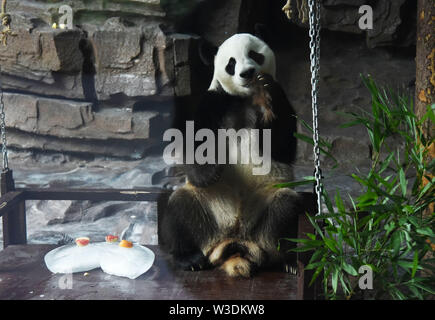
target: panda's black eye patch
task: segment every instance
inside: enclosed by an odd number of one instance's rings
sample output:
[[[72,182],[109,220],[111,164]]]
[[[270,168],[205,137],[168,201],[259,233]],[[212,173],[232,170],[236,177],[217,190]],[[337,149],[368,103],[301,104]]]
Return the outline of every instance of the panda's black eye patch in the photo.
[[[228,74],[233,76],[235,74],[235,70],[236,60],[234,58],[230,58],[228,63],[225,69]]]
[[[252,50],[250,52],[249,50],[248,56],[258,64],[261,65],[263,64],[265,60],[265,56],[262,54],[256,52]]]

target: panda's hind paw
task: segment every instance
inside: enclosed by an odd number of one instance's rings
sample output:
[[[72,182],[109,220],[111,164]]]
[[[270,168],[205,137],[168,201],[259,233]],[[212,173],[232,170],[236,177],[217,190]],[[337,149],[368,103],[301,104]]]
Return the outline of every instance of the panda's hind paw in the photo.
[[[210,265],[207,258],[202,253],[198,253],[185,257],[176,259],[176,262],[179,268],[185,271],[198,271],[202,270],[207,269],[211,266]]]

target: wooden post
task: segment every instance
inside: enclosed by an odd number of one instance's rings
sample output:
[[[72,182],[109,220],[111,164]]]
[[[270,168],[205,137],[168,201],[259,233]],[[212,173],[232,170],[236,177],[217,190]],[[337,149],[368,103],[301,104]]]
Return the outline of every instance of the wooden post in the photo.
[[[26,220],[25,201],[21,201],[16,208],[10,210],[10,211],[3,215],[3,244],[4,248],[10,245],[27,244],[26,224]],[[0,179],[0,192],[2,196],[9,192],[11,192],[15,190],[14,180],[13,179],[12,170],[7,170],[2,172]]]
[[[321,288],[322,278],[320,274],[313,284],[309,286],[315,270],[304,270],[312,256],[313,252],[302,252],[297,254],[298,271],[297,282],[297,300],[314,300],[321,299]],[[317,208],[317,199],[315,193],[299,193],[303,200],[300,202],[304,204],[304,210],[298,215],[298,232],[297,239],[309,239],[306,235],[308,233],[314,234],[315,230],[305,213],[307,212],[313,216],[316,214]]]

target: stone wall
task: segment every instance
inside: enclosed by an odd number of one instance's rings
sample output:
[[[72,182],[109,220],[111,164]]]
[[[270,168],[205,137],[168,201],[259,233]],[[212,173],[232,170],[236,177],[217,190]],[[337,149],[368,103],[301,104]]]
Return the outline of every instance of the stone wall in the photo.
[[[188,66],[190,45],[197,38],[192,35],[165,34],[161,27],[165,14],[159,6],[159,1],[18,1],[8,0],[8,10],[12,15],[14,37],[10,37],[6,47],[0,45],[0,59],[9,142],[10,146],[17,149],[30,149],[37,151],[67,152],[128,158],[140,158],[153,146],[161,143],[161,131],[170,125],[174,96],[190,95],[190,72]],[[58,8],[61,4],[69,4],[74,10],[74,30],[55,29],[51,26],[59,19]]]

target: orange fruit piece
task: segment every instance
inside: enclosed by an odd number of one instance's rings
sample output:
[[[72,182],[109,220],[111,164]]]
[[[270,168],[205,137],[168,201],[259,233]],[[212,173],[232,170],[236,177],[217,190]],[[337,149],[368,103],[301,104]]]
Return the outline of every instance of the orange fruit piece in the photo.
[[[133,247],[133,243],[129,241],[125,240],[121,240],[121,243],[120,241],[119,246],[127,248],[131,248]]]

